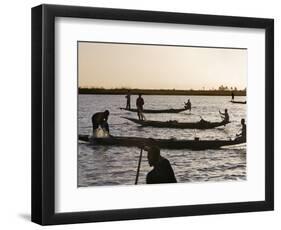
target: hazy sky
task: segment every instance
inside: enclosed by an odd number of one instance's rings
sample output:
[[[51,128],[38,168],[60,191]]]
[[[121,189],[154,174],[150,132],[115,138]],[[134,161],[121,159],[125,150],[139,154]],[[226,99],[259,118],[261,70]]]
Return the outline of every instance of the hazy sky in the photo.
[[[205,86],[205,89],[217,88],[221,85],[243,89],[247,86],[247,50],[243,49],[230,49],[210,48],[148,45],[127,44],[78,42],[78,59],[79,65],[78,69],[79,79],[79,87],[93,87],[116,88],[124,87],[133,88],[160,89],[201,89]]]

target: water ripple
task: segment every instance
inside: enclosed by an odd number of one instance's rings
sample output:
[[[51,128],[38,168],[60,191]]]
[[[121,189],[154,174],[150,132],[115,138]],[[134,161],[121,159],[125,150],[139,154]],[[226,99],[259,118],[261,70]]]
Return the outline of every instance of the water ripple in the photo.
[[[228,108],[230,116],[231,123],[225,127],[221,127],[210,130],[188,130],[168,129],[141,127],[133,123],[122,118],[124,116],[137,117],[136,113],[120,111],[119,107],[124,105],[124,96],[108,95],[79,95],[79,103],[78,126],[79,134],[90,134],[92,130],[91,121],[91,117],[93,113],[110,109],[110,115],[109,121],[111,134],[118,136],[132,136],[162,138],[191,139],[198,137],[201,139],[226,139],[233,138],[240,128],[240,119],[246,117],[246,105],[229,103],[229,97],[185,96],[144,96],[145,102],[145,108],[152,109],[157,109],[170,107],[179,108],[183,106],[183,102],[190,98],[194,107],[191,113],[187,112],[176,114],[146,114],[147,119],[167,121],[165,120],[177,120],[182,122],[199,121],[201,115],[205,120],[216,121],[220,121],[220,117],[217,111]],[[230,181],[246,180],[246,146],[242,146],[228,149],[199,151],[183,150],[161,150],[161,154],[165,157],[169,159],[176,175],[178,182]],[[98,146],[92,146],[87,144],[79,143],[78,148],[78,186],[81,187],[105,185],[133,185],[134,183],[140,150],[137,148]],[[145,184],[146,174],[152,169],[148,164],[146,154],[144,153],[142,160],[139,178],[139,184]],[[136,98],[134,95],[132,99],[132,105]],[[236,100],[246,100],[242,97]]]

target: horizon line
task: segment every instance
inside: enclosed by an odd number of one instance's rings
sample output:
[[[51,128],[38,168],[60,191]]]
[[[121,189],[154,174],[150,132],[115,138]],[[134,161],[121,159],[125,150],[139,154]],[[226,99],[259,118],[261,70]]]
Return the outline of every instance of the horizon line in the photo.
[[[236,89],[226,86],[224,86],[222,87],[228,87],[224,89],[213,88],[215,89],[203,89],[203,86],[202,89],[191,89],[193,88],[188,89],[184,89],[168,88],[157,88],[159,89],[153,88],[139,88],[121,87],[110,88],[98,87],[82,86],[78,86],[78,89],[101,90],[152,90],[150,91],[157,90],[175,91],[246,91],[247,89],[247,87],[242,88],[244,89],[240,89],[236,88]]]

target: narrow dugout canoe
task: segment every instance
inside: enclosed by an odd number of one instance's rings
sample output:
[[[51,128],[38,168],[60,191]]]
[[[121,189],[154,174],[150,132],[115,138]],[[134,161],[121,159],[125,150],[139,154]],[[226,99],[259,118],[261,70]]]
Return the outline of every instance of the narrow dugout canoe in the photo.
[[[173,108],[171,109],[161,109],[157,110],[149,109],[145,109],[144,108],[143,113],[177,113],[182,112],[188,110],[185,108],[177,109],[173,109]],[[137,109],[133,109],[119,108],[122,110],[133,112],[137,112]]]
[[[186,122],[168,121],[164,121],[144,120],[140,120],[132,118],[126,117],[122,117],[124,118],[138,124],[142,126],[147,126],[161,128],[168,128],[187,129],[210,129],[225,125],[229,123],[229,122],[224,121],[218,122],[211,122],[203,120],[201,120],[198,122]]]
[[[155,139],[136,137],[114,136],[106,138],[93,138],[88,135],[79,135],[79,140],[86,142],[92,145],[115,146],[139,147],[143,147],[145,145],[156,144],[162,149],[186,149],[197,150],[214,149],[218,149],[221,147],[234,145],[241,144],[246,142],[246,140],[241,138],[232,140],[187,140],[165,139]]]
[[[246,104],[246,101],[232,101],[234,100],[230,101],[231,103],[240,104]]]

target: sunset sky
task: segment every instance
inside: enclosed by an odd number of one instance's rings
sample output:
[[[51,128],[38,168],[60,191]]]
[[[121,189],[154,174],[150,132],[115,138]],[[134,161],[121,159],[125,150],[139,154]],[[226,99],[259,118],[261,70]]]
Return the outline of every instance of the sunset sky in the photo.
[[[88,42],[78,42],[78,67],[79,87],[92,87],[119,88],[123,87],[130,88],[153,89],[212,89],[216,89],[221,85],[243,89],[247,86],[247,49],[241,49],[212,48],[194,47],[172,46],[164,46],[129,44],[100,43]]]

